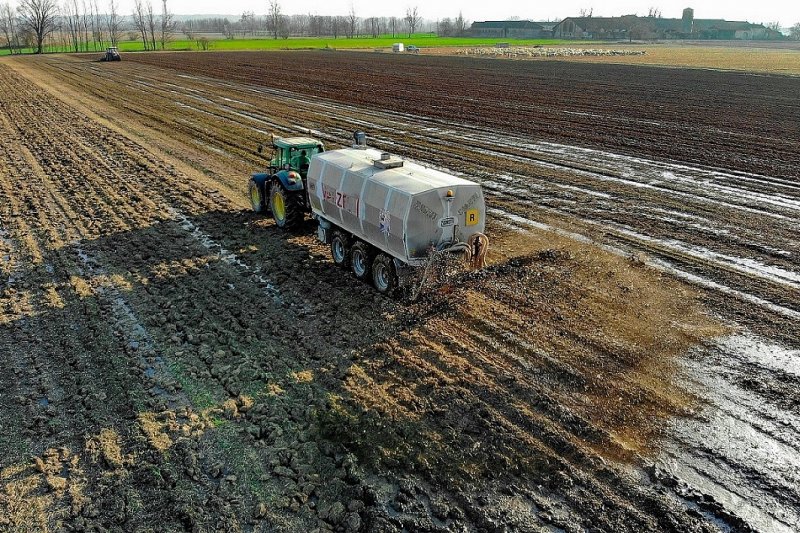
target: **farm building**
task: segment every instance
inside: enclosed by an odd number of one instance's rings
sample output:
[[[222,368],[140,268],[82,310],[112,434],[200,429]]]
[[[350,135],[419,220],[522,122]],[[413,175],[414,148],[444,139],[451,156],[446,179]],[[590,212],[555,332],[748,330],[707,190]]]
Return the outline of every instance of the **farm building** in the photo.
[[[553,37],[560,39],[591,39],[595,40],[648,39],[710,39],[733,40],[758,40],[781,39],[783,34],[759,24],[737,21],[728,21],[720,19],[695,19],[693,10],[689,8],[684,10],[682,18],[641,17],[633,15],[617,17],[569,17],[557,24],[553,30]]]
[[[474,22],[471,27],[471,34],[476,37],[516,38],[523,39],[551,38],[552,34],[542,23],[526,20],[508,20],[506,21],[494,21]],[[553,22],[548,25],[552,28]]]
[[[553,37],[559,39],[627,39],[638,17],[632,16],[624,16],[622,17],[568,17],[555,26],[553,32]]]

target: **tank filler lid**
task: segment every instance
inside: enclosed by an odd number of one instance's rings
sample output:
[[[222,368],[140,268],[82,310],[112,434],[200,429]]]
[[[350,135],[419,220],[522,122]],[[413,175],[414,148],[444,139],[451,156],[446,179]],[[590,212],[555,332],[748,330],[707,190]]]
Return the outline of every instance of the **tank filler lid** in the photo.
[[[373,162],[374,166],[380,169],[386,169],[397,168],[402,167],[404,163],[402,159],[385,152],[383,152],[378,159],[374,159]]]

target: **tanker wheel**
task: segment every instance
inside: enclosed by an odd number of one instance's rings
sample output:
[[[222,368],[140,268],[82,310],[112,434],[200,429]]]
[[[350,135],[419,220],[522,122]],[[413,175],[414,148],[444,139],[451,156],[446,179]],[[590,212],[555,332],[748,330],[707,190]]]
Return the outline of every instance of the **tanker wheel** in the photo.
[[[373,257],[373,253],[371,247],[362,241],[358,241],[351,247],[350,262],[351,270],[357,279],[364,281],[368,280],[370,276]]]
[[[375,259],[372,266],[372,278],[373,284],[378,292],[382,294],[392,294],[398,285],[398,279],[394,260],[386,254],[381,253]]]
[[[253,180],[251,179],[248,186],[248,194],[252,208],[255,213],[262,213],[265,209],[264,202],[262,196],[262,187]]]
[[[289,229],[298,225],[303,217],[303,209],[301,203],[301,194],[297,192],[291,192],[286,190],[280,182],[276,181],[272,185],[270,193],[270,207],[274,221],[279,228],[284,229]]]
[[[331,255],[335,265],[342,268],[347,268],[350,264],[350,257],[351,253],[350,246],[350,240],[347,235],[340,231],[337,230],[333,232],[331,239]]]

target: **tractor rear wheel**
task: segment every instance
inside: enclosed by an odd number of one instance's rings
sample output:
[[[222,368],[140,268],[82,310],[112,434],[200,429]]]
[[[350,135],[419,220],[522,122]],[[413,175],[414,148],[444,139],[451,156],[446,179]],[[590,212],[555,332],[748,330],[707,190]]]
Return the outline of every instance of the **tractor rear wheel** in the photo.
[[[301,192],[287,191],[279,181],[275,181],[271,186],[270,195],[270,207],[273,218],[277,226],[282,229],[289,229],[297,226],[303,217],[303,213]]]
[[[380,253],[375,259],[372,266],[372,278],[373,284],[378,292],[385,295],[392,294],[398,285],[398,279],[394,260],[386,254]]]
[[[370,246],[362,241],[358,241],[352,245],[350,256],[350,263],[351,269],[356,278],[362,281],[366,281],[370,276],[373,257],[373,252]]]
[[[248,186],[248,194],[252,208],[255,213],[262,213],[265,209],[265,205],[262,196],[262,187],[253,180],[251,179]]]
[[[350,266],[351,245],[349,237],[340,230],[335,230],[332,235],[331,240],[331,255],[335,265],[342,268],[346,268]]]

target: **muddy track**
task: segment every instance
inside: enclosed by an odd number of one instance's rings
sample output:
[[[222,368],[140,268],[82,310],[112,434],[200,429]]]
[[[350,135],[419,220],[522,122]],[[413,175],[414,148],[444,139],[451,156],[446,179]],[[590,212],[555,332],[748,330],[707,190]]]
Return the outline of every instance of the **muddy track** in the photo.
[[[258,85],[194,77],[126,62],[115,66],[51,58],[3,70],[0,115],[9,142],[3,146],[2,232],[3,276],[1,345],[12,357],[2,386],[16,402],[1,409],[4,432],[0,526],[11,529],[28,519],[44,527],[102,527],[131,530],[159,521],[167,529],[266,530],[546,530],[665,531],[789,530],[798,525],[796,367],[777,368],[769,356],[794,353],[743,333],[712,339],[720,330],[702,311],[701,297],[728,319],[759,326],[773,339],[790,321],[796,256],[779,253],[790,234],[796,188],[784,179],[619,156],[626,168],[609,164],[608,153],[526,141],[524,132],[499,138],[474,123],[368,109]],[[263,163],[251,148],[268,133],[300,132],[299,126],[316,130],[333,146],[355,128],[368,128],[379,146],[472,175],[492,193],[494,266],[407,306],[381,297],[330,265],[327,250],[306,235],[288,236],[243,209],[243,175]],[[700,293],[663,273],[562,237],[570,231],[631,251],[645,250],[683,273],[739,291]],[[760,444],[751,458],[732,445],[728,428]],[[32,84],[65,83],[61,101]],[[630,217],[632,205],[643,205],[651,217]],[[721,227],[743,230],[720,240]],[[419,147],[419,131],[428,134],[431,144]],[[757,266],[769,254],[771,270]]]

